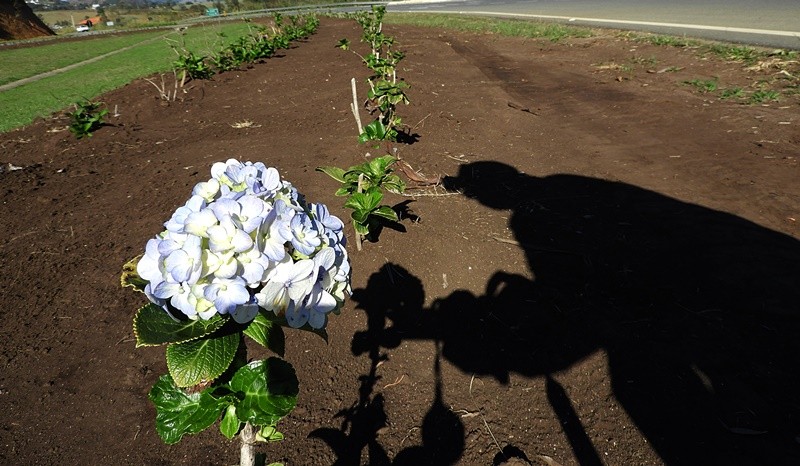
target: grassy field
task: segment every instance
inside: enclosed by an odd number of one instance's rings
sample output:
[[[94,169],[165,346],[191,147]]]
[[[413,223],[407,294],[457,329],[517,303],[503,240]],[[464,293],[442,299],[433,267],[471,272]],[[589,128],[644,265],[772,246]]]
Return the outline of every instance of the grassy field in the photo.
[[[403,24],[451,29],[470,32],[487,32],[514,37],[545,38],[555,41],[570,37],[589,37],[593,34],[590,29],[581,27],[567,26],[555,23],[538,22],[526,20],[504,19],[457,15],[437,14],[390,13],[385,17],[385,24]]]
[[[162,31],[149,31],[115,37],[104,36],[76,42],[50,42],[46,45],[7,50],[0,52],[0,85],[25,78],[56,69],[116,50],[133,45],[154,37],[163,36],[166,32]]]
[[[200,54],[210,54],[248,31],[248,25],[240,22],[226,22],[190,27],[182,37],[176,32],[159,31],[165,38],[147,43],[72,70],[12,89],[0,92],[0,133],[32,122],[35,118],[46,116],[69,106],[78,100],[92,99],[101,94],[122,86],[140,77],[171,70],[176,56],[171,46],[185,44],[186,48]],[[38,49],[63,46],[68,44],[49,44],[44,46],[19,49],[15,59],[24,62],[38,63],[38,71],[58,68],[53,65],[42,67],[42,60],[49,56]],[[94,40],[76,42],[84,46],[76,49],[67,48],[73,54],[59,59],[72,64],[78,61],[97,45]],[[1,57],[12,51],[2,51]],[[113,40],[113,38],[101,38],[100,40]],[[220,32],[226,36],[220,38]]]

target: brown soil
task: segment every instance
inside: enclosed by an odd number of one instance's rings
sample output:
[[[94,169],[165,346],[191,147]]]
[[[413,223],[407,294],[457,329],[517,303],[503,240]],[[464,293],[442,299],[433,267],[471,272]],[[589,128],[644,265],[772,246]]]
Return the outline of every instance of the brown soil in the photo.
[[[24,0],[6,0],[0,6],[0,40],[10,40],[27,39],[45,36],[56,35],[31,9]]]
[[[693,50],[636,44],[610,35],[556,43],[387,26],[407,55],[401,74],[410,82],[412,104],[399,110],[418,141],[397,146],[401,157],[425,175],[448,175],[442,187],[389,198],[403,211],[402,232],[387,228],[360,253],[352,249],[354,297],[329,326],[330,344],[312,335],[289,333],[286,354],[302,381],[298,408],[280,425],[285,441],[259,447],[272,460],[292,465],[597,464],[800,464],[800,338],[800,182],[800,107],[794,97],[766,105],[744,105],[702,94],[680,82],[717,76],[725,86],[747,86],[777,71],[746,72],[743,65],[700,56]],[[361,162],[370,148],[358,145],[350,109],[350,78],[367,76],[357,57],[333,48],[339,37],[359,38],[355,23],[325,19],[316,36],[268,62],[193,84],[181,102],[161,103],[152,85],[141,79],[102,98],[116,115],[90,139],[78,141],[67,130],[62,114],[0,136],[0,161],[25,168],[1,173],[0,268],[3,272],[0,393],[0,464],[234,464],[238,448],[213,429],[166,447],[157,436],[148,391],[165,367],[162,348],[134,349],[130,319],[144,297],[119,286],[120,265],[139,253],[214,162],[233,157],[274,165],[311,200],[327,203],[340,217],[347,217],[333,181],[313,169],[320,165],[346,166]]]

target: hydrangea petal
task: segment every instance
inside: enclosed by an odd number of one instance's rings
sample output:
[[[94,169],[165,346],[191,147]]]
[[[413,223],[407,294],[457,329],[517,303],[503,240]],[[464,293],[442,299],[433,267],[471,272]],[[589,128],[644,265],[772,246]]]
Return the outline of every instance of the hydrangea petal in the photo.
[[[308,309],[291,304],[287,309],[285,315],[288,325],[293,328],[300,328],[308,322],[309,317],[309,313]]]

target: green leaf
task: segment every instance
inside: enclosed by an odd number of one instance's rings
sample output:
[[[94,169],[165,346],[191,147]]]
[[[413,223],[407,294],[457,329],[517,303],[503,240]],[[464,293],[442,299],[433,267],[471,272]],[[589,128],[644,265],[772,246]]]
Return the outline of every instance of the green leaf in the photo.
[[[384,156],[375,158],[369,162],[370,171],[372,176],[376,178],[381,178],[387,174],[387,171],[390,165],[392,165],[396,160],[393,156],[389,155]]]
[[[344,183],[345,181],[344,176],[346,171],[338,167],[330,166],[325,167],[318,167],[314,170],[322,172],[326,174],[335,180]]]
[[[341,197],[342,196],[346,196],[350,194],[354,191],[353,187],[349,186],[344,186],[340,188],[334,193],[336,197],[337,196]]]
[[[243,332],[246,335],[263,346],[268,348],[283,358],[285,351],[285,335],[281,326],[260,312]]]
[[[362,191],[374,186],[372,175],[370,173],[368,163],[362,164],[350,167],[345,174],[345,178],[347,182],[351,187],[351,192],[357,192],[360,181]]]
[[[354,193],[349,197],[345,203],[345,207],[353,209],[356,211],[370,212],[378,206],[382,200],[383,196],[379,188],[374,187],[369,189],[364,193]]]
[[[377,119],[372,122],[364,127],[362,133],[359,137],[359,142],[363,143],[371,140],[375,140],[377,141],[385,139],[387,129],[383,123],[380,119]]]
[[[324,328],[320,329],[314,329],[308,324],[303,325],[302,327],[296,328],[290,326],[284,317],[278,317],[270,316],[268,312],[266,316],[268,320],[279,326],[283,328],[292,328],[293,330],[297,330],[306,331],[314,334],[320,337],[328,344],[328,336],[327,332]]]
[[[174,444],[181,440],[182,436],[188,434],[195,434],[209,427],[218,419],[222,409],[231,402],[230,398],[216,398],[211,395],[211,388],[197,393],[186,393],[175,385],[170,375],[162,375],[152,389],[148,397],[154,404],[156,408],[156,430],[164,442],[168,444]]]
[[[380,207],[372,211],[371,214],[372,215],[387,219],[388,220],[397,222],[399,219],[397,214],[391,207],[387,206],[380,206]]]
[[[122,273],[120,278],[121,286],[124,287],[131,287],[138,291],[143,292],[148,282],[148,281],[141,278],[138,274],[136,267],[142,255],[140,255],[123,264]]]
[[[363,236],[365,236],[369,234],[369,228],[367,224],[363,223],[355,222],[353,225],[356,232],[357,233]]]
[[[356,222],[360,224],[365,224],[371,212],[367,211],[356,210],[351,213],[351,218]]]
[[[241,401],[237,405],[237,415],[240,421],[249,422],[256,426],[273,426],[282,418],[289,414],[295,406],[299,389],[298,382],[294,369],[290,364],[280,359],[274,357],[260,361],[255,361],[239,369],[234,375],[229,384],[230,389],[237,394]]]
[[[136,347],[149,346],[155,346],[173,343],[181,343],[197,339],[210,334],[222,327],[227,319],[216,315],[208,320],[199,319],[195,320],[174,320],[163,308],[151,303],[139,309],[134,318],[133,326],[136,339]]]
[[[405,182],[396,175],[391,175],[385,179],[382,185],[387,191],[398,194],[402,194],[405,190],[406,187]]]
[[[229,405],[226,410],[220,424],[220,431],[226,438],[231,439],[237,434],[241,426],[241,423],[236,415],[236,405]]]
[[[233,360],[239,345],[240,335],[236,333],[226,335],[196,340],[178,344],[172,344],[167,347],[166,354],[167,366],[175,384],[181,387],[190,387],[205,382],[211,382],[227,370]]]
[[[350,183],[357,182],[359,174],[369,175],[369,169],[368,162],[364,163],[360,164],[349,167],[345,173],[345,180]]]
[[[284,435],[280,432],[273,426],[264,426],[261,430],[257,432],[256,436],[256,440],[266,442],[273,442],[280,441],[284,439]]]

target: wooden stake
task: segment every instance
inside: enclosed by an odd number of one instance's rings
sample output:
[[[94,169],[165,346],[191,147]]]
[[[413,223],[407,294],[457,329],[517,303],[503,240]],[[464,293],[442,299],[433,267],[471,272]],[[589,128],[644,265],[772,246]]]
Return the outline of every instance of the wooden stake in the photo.
[[[363,129],[358,108],[357,94],[356,89],[356,83],[355,78],[351,78],[351,86],[353,101],[351,104],[351,109],[354,115],[357,125],[358,129],[358,133],[360,136],[363,132]]]
[[[255,433],[252,425],[248,421],[239,434],[241,442],[240,455],[240,461],[239,466],[255,466],[255,450],[254,446],[255,442]]]

